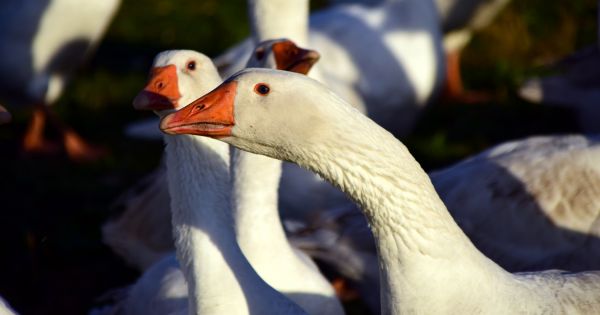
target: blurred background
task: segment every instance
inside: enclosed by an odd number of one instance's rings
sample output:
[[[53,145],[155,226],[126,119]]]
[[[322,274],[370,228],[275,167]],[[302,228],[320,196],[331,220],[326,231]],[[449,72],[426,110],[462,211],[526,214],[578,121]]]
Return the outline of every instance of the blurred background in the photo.
[[[83,314],[98,303],[100,297],[108,290],[128,285],[137,279],[137,272],[129,268],[101,242],[100,225],[120,210],[112,205],[119,195],[158,165],[163,147],[161,142],[145,141],[126,138],[123,130],[129,122],[153,115],[132,110],[131,100],[143,86],[153,58],[160,51],[170,49],[194,49],[213,57],[249,35],[245,0],[156,0],[136,1],[124,0],[106,35],[93,56],[78,72],[54,107],[56,113],[88,140],[107,149],[109,154],[98,161],[90,163],[74,163],[65,154],[49,157],[23,154],[19,146],[32,108],[7,108],[13,113],[13,123],[0,126],[0,293],[20,314]],[[595,44],[597,40],[596,0],[557,1],[535,0],[511,1],[488,27],[476,34],[462,55],[463,78],[467,89],[488,92],[490,101],[471,104],[439,99],[425,111],[412,135],[403,140],[426,170],[442,167],[503,141],[532,135],[580,132],[575,115],[566,108],[530,104],[518,98],[518,87],[529,77],[548,73],[548,65],[583,47]],[[326,0],[311,0],[311,10],[328,6]]]

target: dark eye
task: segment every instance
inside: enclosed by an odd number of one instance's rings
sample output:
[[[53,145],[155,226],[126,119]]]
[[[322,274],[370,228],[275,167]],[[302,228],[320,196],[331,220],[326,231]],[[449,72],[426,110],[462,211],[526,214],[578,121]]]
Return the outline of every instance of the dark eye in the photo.
[[[195,70],[196,68],[196,62],[194,61],[189,61],[186,66],[187,69],[191,71]]]
[[[256,85],[255,86],[254,91],[260,95],[265,96],[270,92],[270,89],[268,85],[264,83],[260,83]]]
[[[260,48],[255,51],[255,55],[258,61],[262,60],[264,57],[264,53],[265,55],[264,49]]]

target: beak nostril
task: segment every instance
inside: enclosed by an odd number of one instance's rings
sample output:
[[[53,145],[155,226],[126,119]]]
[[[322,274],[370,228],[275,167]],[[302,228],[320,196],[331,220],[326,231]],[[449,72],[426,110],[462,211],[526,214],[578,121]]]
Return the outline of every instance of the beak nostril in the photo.
[[[205,104],[199,104],[201,105],[196,105],[195,109],[198,111],[200,111],[204,109],[206,107]]]
[[[157,89],[163,89],[165,84],[161,81],[157,82],[156,85]]]

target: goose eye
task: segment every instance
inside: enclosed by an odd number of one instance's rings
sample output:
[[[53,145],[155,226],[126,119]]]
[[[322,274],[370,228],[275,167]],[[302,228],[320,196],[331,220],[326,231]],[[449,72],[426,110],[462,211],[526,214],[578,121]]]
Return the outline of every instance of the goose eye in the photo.
[[[257,94],[264,96],[266,96],[270,91],[270,89],[268,85],[264,83],[258,83],[260,84],[256,84],[254,90]]]
[[[187,69],[191,71],[195,70],[196,68],[196,62],[194,61],[189,61],[186,66]]]
[[[258,61],[261,61],[264,57],[264,53],[265,55],[264,49],[257,49],[255,53],[255,55]]]

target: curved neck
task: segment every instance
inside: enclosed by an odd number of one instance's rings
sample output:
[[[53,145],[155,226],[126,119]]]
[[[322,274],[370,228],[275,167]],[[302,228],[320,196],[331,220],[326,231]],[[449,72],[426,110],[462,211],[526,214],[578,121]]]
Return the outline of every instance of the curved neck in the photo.
[[[292,40],[302,47],[308,44],[308,30],[309,0],[248,0],[248,12],[251,25],[253,40],[257,43],[265,40],[281,38],[287,38]]]
[[[231,214],[230,200],[229,159],[229,149],[227,145],[209,138],[183,135],[179,136],[165,136],[168,168],[169,191],[171,195],[172,221],[177,255],[188,284],[190,308],[190,314],[225,314],[264,313],[273,308],[282,307],[288,311],[294,311],[297,307],[259,278],[242,253],[236,241]]]
[[[456,293],[464,294],[463,287],[451,294],[441,289],[440,282],[471,284],[474,289],[484,279],[503,271],[478,251],[456,224],[437,194],[429,178],[404,145],[389,133],[366,117],[340,103],[318,107],[333,111],[328,127],[298,141],[293,147],[280,148],[280,158],[293,161],[317,173],[339,188],[360,205],[375,236],[379,259],[381,277],[382,309],[395,314],[410,310],[414,311],[427,304],[428,299],[444,299]]]
[[[281,173],[282,162],[268,157],[234,149],[231,158],[232,190],[232,200],[233,214],[238,241],[247,258],[253,262],[252,257],[264,255],[267,250],[270,254],[275,251],[281,254],[292,253],[291,247],[285,235],[281,222],[278,210],[278,190]]]

